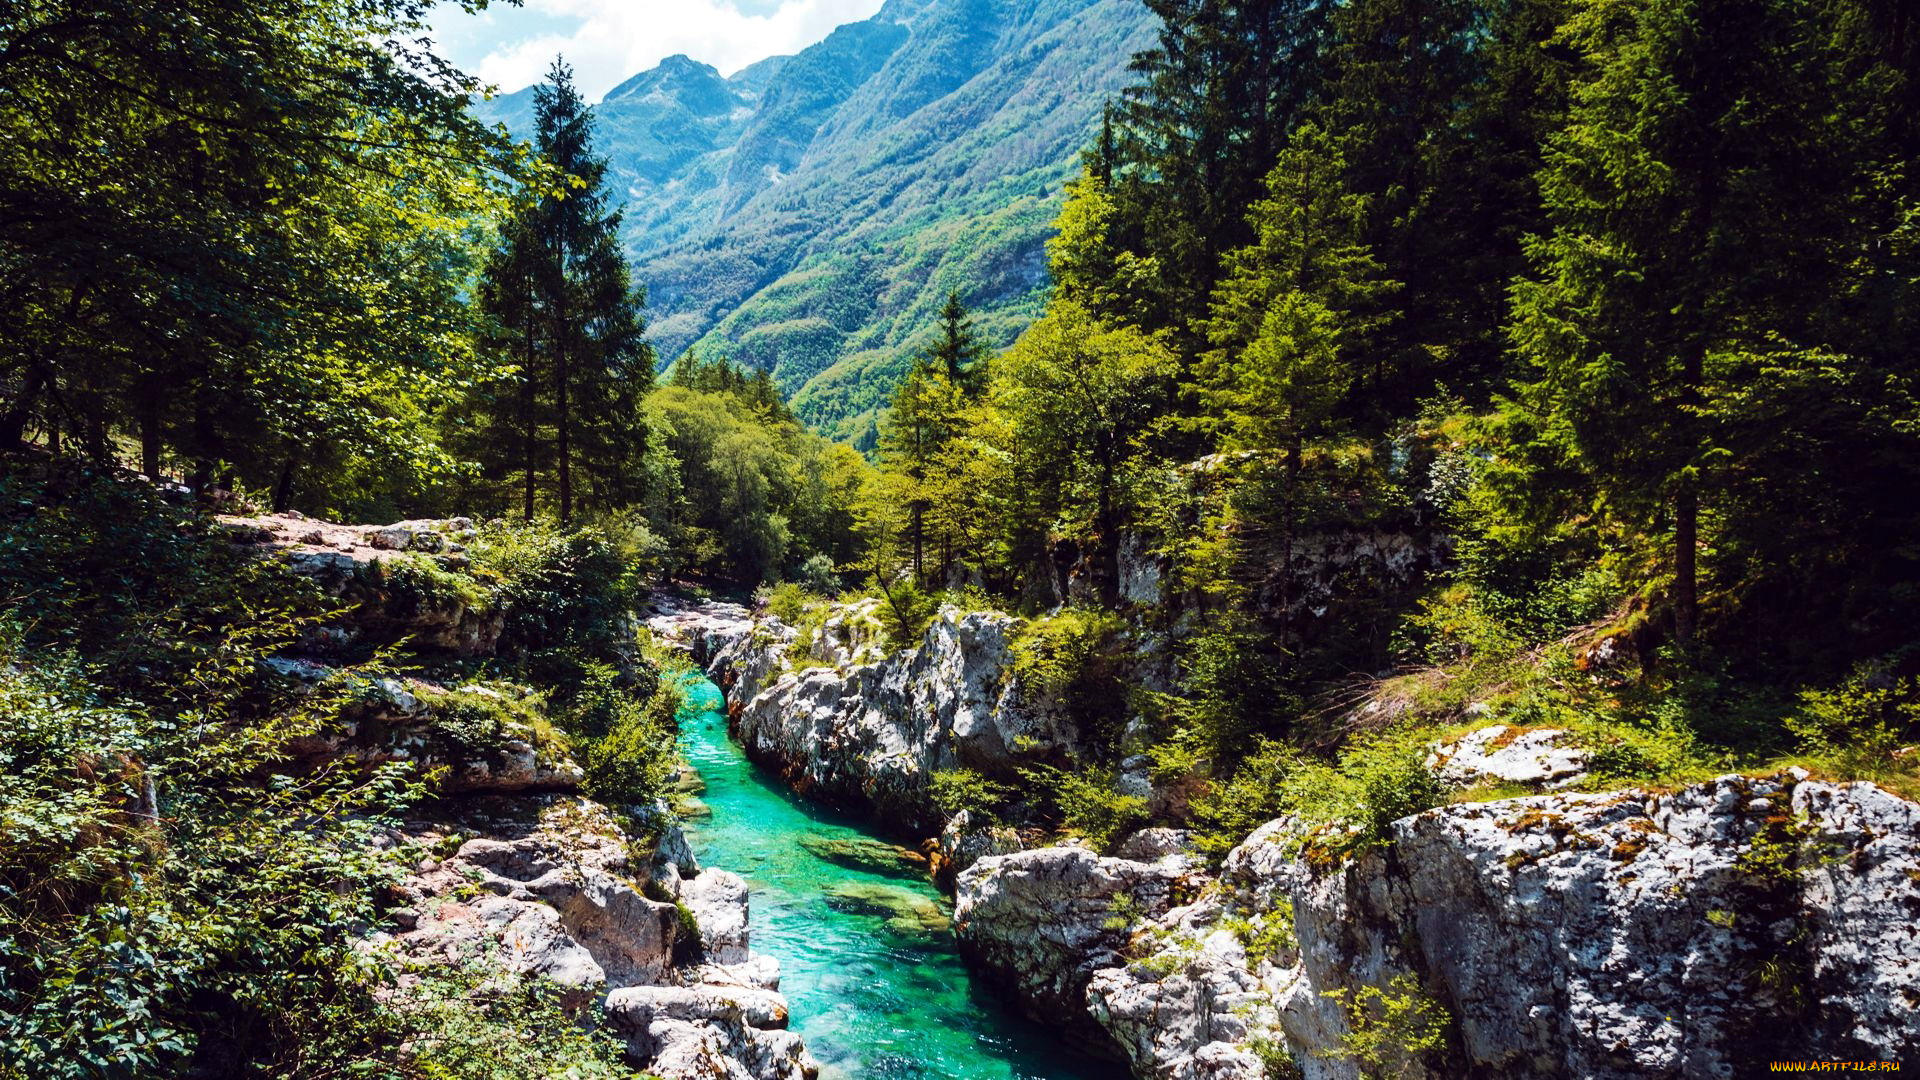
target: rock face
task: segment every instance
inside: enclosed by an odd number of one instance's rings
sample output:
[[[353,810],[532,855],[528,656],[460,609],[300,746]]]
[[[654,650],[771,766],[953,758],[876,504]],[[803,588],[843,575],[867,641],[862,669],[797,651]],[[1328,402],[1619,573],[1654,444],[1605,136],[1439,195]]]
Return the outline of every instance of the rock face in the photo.
[[[1425,764],[1443,781],[1462,787],[1486,781],[1524,785],[1536,788],[1556,788],[1570,785],[1585,777],[1590,755],[1585,749],[1565,744],[1569,733],[1558,729],[1525,730],[1494,724],[1435,747]]]
[[[1151,863],[1099,856],[1082,847],[1046,847],[1004,856],[987,856],[959,875],[955,913],[956,930],[971,965],[1012,991],[1022,1010],[1037,1021],[1074,1027],[1083,1040],[1098,1045],[1097,1029],[1089,1022],[1085,1007],[1086,986],[1096,972],[1122,963],[1128,927],[1140,918],[1164,914],[1188,878],[1189,864],[1178,854]]]
[[[710,670],[732,684],[733,726],[749,756],[781,771],[798,790],[818,798],[870,810],[899,830],[938,833],[943,823],[929,797],[934,772],[963,765],[994,773],[1014,767],[1016,749],[1022,754],[1075,753],[1080,749],[1072,726],[1062,713],[1026,696],[1011,671],[1011,635],[1019,620],[1001,613],[941,610],[915,645],[882,655],[866,626],[872,614],[854,607],[841,609],[813,639],[806,660],[821,665],[785,671],[785,656],[794,643],[793,630],[767,619],[708,654]]]
[[[446,818],[413,823],[395,839],[434,849],[455,848],[446,858],[428,858],[392,892],[394,931],[374,934],[369,947],[394,951],[406,972],[427,965],[484,965],[510,974],[541,977],[573,990],[575,1005],[603,999],[609,1022],[628,1039],[629,1056],[651,1074],[672,1080],[808,1080],[817,1070],[796,1036],[786,1030],[787,1007],[778,990],[778,963],[748,952],[748,897],[744,881],[722,870],[692,868],[676,835],[665,836],[645,863],[634,863],[629,840],[606,809],[574,795],[467,800]]]
[[[289,514],[218,519],[231,539],[281,557],[297,573],[314,581],[322,590],[352,606],[346,617],[305,642],[307,650],[321,654],[364,649],[406,640],[411,649],[475,656],[491,654],[504,630],[504,614],[483,590],[436,588],[430,578],[459,571],[466,565],[465,547],[478,535],[471,519],[404,520],[390,525],[341,525]]]
[[[1293,857],[1296,835],[1285,820],[1265,825],[1229,856],[1218,878],[1189,903],[1156,912],[1146,887],[1131,936],[1095,932],[1093,918],[1125,882],[1152,881],[1154,863],[1124,867],[1053,848],[985,859],[959,878],[962,945],[973,959],[1037,1003],[1075,1011],[1103,1029],[1142,1077],[1263,1079],[1268,1058],[1285,1055],[1310,1079],[1359,1076],[1344,1039],[1381,1035],[1381,999],[1446,1019],[1444,1045],[1397,1063],[1408,1076],[1736,1077],[1764,1070],[1769,1059],[1894,1060],[1920,1055],[1920,932],[1920,808],[1868,784],[1826,785],[1792,773],[1761,779],[1732,776],[1667,794],[1548,795],[1446,807],[1395,822],[1391,846],[1322,872]],[[1015,894],[1063,922],[1051,930],[1003,913]]]
[[[289,749],[294,758],[309,765],[346,760],[370,767],[398,761],[413,761],[425,769],[446,768],[436,790],[445,795],[499,794],[577,790],[585,775],[563,746],[543,741],[527,720],[505,705],[506,695],[491,687],[468,686],[451,695],[443,688],[419,681],[382,678],[359,684],[356,703],[345,710],[337,725],[290,741]],[[268,666],[300,687],[309,687],[338,673],[313,661],[271,659]],[[493,710],[483,715],[492,723],[476,725],[461,708],[481,699]],[[475,730],[485,737],[473,742]]]

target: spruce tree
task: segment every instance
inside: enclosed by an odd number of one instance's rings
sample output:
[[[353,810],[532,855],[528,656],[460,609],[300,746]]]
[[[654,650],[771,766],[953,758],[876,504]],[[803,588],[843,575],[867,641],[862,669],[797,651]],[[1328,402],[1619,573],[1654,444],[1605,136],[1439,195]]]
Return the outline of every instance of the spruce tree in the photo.
[[[559,177],[557,188],[534,193],[503,230],[480,293],[492,317],[507,331],[497,342],[518,366],[514,393],[499,395],[498,407],[511,409],[523,481],[522,513],[534,516],[541,469],[549,460],[556,510],[562,523],[572,519],[583,479],[590,500],[603,508],[629,504],[641,498],[639,462],[646,436],[639,405],[653,380],[652,351],[644,340],[644,293],[634,286],[618,238],[620,211],[610,208],[605,182],[607,163],[592,150],[593,117],[573,85],[571,69],[557,59],[535,94],[535,150]]]

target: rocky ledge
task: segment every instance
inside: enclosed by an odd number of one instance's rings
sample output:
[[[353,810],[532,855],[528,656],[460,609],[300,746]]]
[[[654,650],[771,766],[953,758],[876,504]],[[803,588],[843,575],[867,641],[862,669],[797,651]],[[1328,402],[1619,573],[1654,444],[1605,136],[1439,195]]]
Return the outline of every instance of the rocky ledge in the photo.
[[[610,1024],[627,1039],[629,1056],[652,1074],[673,1080],[807,1080],[818,1071],[788,1024],[776,961],[748,952],[748,892],[740,878],[719,869],[700,870],[671,820],[658,813],[653,824],[660,833],[646,855],[605,808],[576,796],[469,799],[436,819],[411,822],[389,840],[430,854],[390,892],[392,927],[368,938],[368,951],[390,958],[401,972],[479,965],[501,975],[539,977],[566,989],[575,1006],[602,1001]]]
[[[1284,820],[1268,823],[1228,856],[1218,875],[1199,875],[1180,857],[1102,858],[1080,849],[1050,848],[985,858],[958,878],[957,931],[971,962],[1033,1010],[1103,1043],[1141,1078],[1255,1080],[1292,1070],[1314,1079],[1381,1073],[1409,1076],[1733,1077],[1763,1071],[1770,1059],[1920,1060],[1920,808],[1869,784],[1826,784],[1790,771],[1768,779],[1730,776],[1670,793],[1535,796],[1441,808],[1394,822],[1388,845],[1336,866],[1312,857],[1311,839]]]
[[[457,971],[478,976],[482,993],[500,980],[534,978],[556,985],[574,1009],[600,1004],[634,1065],[664,1080],[811,1080],[818,1069],[788,1024],[776,960],[749,950],[748,894],[744,881],[720,869],[700,869],[667,807],[628,807],[637,836],[607,808],[580,796],[584,774],[542,712],[539,697],[504,681],[442,685],[421,678],[367,677],[339,664],[341,655],[403,640],[424,652],[486,657],[498,649],[503,619],[486,586],[462,575],[465,543],[476,535],[466,519],[403,522],[388,526],[342,526],[290,516],[222,519],[232,539],[285,562],[347,604],[343,616],[303,643],[301,654],[268,660],[272,675],[291,694],[341,693],[338,721],[289,742],[289,757],[313,769],[346,761],[363,768],[408,761],[438,778],[431,814],[383,838],[414,867],[389,893],[388,924],[368,931],[362,947],[392,963],[401,991],[433,971]]]

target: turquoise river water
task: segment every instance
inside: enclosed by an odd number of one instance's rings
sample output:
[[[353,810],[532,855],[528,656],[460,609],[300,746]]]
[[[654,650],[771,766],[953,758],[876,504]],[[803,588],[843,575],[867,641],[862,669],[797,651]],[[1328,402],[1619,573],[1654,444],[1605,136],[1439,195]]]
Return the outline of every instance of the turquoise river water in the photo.
[[[701,798],[712,813],[689,820],[686,832],[701,863],[738,873],[750,886],[751,949],[778,957],[792,1024],[822,1067],[822,1080],[887,1080],[891,1078],[951,1078],[955,1080],[1098,1080],[1120,1072],[1064,1052],[1038,1026],[1011,1015],[989,994],[974,987],[960,962],[946,920],[951,907],[921,875],[887,857],[891,848],[846,818],[795,799],[778,779],[751,765],[727,734],[722,692],[698,675],[687,677],[687,704],[679,716],[682,752],[707,784]]]

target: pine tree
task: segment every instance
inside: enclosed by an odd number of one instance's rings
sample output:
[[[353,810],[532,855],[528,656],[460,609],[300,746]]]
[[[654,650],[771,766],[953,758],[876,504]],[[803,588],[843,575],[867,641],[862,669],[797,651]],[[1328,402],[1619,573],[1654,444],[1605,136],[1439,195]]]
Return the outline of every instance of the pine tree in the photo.
[[[1183,330],[1191,319],[1202,317],[1224,253],[1247,242],[1244,209],[1258,197],[1262,180],[1316,88],[1332,4],[1325,0],[1147,0],[1148,7],[1163,20],[1157,47],[1135,56],[1132,66],[1143,82],[1127,90],[1123,105],[1125,182],[1114,184],[1124,226],[1120,246],[1157,259],[1163,269],[1161,309],[1154,325]]]
[[[519,449],[524,515],[535,515],[540,472],[550,465],[557,513],[563,523],[573,518],[582,479],[592,502],[606,508],[639,500],[640,462],[646,435],[639,405],[653,380],[652,351],[644,340],[644,294],[634,286],[618,238],[620,211],[608,209],[605,159],[592,153],[592,115],[573,86],[571,69],[557,59],[535,94],[536,151],[560,177],[558,189],[534,193],[504,228],[481,291],[482,301],[507,334],[498,342],[519,365],[510,407]]]
[[[1207,332],[1213,347],[1200,369],[1200,393],[1208,420],[1217,427],[1224,447],[1281,455],[1280,566],[1291,566],[1295,538],[1300,526],[1301,474],[1306,444],[1330,430],[1357,378],[1358,363],[1382,298],[1396,288],[1360,239],[1367,209],[1367,198],[1343,190],[1346,162],[1335,139],[1311,123],[1302,127],[1266,179],[1266,194],[1247,214],[1256,241],[1226,257],[1227,273],[1215,292]],[[1290,573],[1281,573],[1283,618],[1291,618]]]
[[[973,328],[971,316],[956,291],[950,291],[941,309],[938,336],[929,351],[929,362],[944,374],[949,382],[969,398],[977,398],[985,388],[987,372],[984,365],[987,349]]]
[[[1886,204],[1868,117],[1879,111],[1879,87],[1858,80],[1862,55],[1839,52],[1835,9],[1776,0],[1642,0],[1581,8],[1564,32],[1588,65],[1565,126],[1552,140],[1541,184],[1551,230],[1528,245],[1537,276],[1516,286],[1513,341],[1538,372],[1525,397],[1537,418],[1529,424],[1587,476],[1596,503],[1647,567],[1660,566],[1675,640],[1690,647],[1701,621],[1702,551],[1774,553],[1770,558],[1802,560],[1768,536],[1830,534],[1820,550],[1846,560],[1854,527],[1831,518],[1827,493],[1856,473],[1839,460],[1877,456],[1898,439],[1896,426],[1872,418],[1912,390],[1893,354],[1912,331],[1845,301],[1872,274],[1860,260],[1899,213]],[[1856,491],[1851,519],[1875,512],[1885,494]],[[1771,572],[1763,561],[1740,568],[1738,577],[1759,578]],[[1887,473],[1881,482],[1910,488],[1912,476]]]

